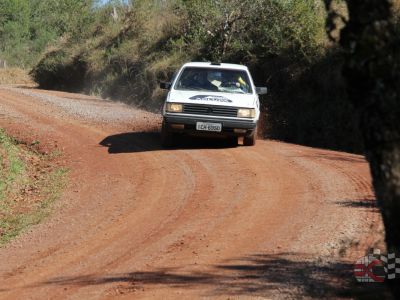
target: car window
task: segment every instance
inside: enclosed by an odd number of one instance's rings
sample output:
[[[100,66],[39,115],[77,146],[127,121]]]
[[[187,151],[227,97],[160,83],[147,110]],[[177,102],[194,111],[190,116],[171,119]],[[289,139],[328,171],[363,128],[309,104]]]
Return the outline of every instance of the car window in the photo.
[[[205,91],[210,91],[231,93],[252,94],[252,89],[247,72],[240,70],[234,70],[214,68],[186,67],[182,72],[176,83],[174,88],[178,90]]]

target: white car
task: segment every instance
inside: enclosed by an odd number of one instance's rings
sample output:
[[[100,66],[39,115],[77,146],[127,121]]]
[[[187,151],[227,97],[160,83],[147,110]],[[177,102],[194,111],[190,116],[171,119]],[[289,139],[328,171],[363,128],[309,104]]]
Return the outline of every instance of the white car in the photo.
[[[230,138],[237,144],[239,136],[243,136],[243,145],[250,146],[255,145],[256,137],[257,123],[259,119],[260,111],[259,95],[267,93],[267,87],[255,87],[250,72],[246,66],[234,64],[199,62],[191,62],[182,66],[171,82],[159,84],[161,88],[169,90],[163,109],[163,120],[161,136],[163,146],[170,146],[174,143],[174,139],[177,134],[187,134],[220,136]]]

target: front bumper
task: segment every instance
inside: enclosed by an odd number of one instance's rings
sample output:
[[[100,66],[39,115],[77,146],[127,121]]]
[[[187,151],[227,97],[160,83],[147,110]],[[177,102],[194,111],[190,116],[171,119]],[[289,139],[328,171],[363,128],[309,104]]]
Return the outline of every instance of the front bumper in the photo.
[[[237,136],[241,136],[248,135],[252,133],[256,127],[258,121],[252,120],[232,119],[213,117],[212,118],[205,116],[192,116],[169,114],[164,114],[164,121],[166,124],[169,131],[174,132],[186,133],[198,135],[212,135]],[[222,123],[222,132],[205,132],[196,130],[196,122],[201,122]],[[178,125],[183,125],[180,129]],[[242,132],[238,132],[239,129]]]

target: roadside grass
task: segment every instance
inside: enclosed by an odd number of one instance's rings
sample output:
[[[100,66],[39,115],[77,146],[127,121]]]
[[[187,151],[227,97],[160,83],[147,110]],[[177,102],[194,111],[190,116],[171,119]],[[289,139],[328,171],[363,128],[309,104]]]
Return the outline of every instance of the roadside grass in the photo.
[[[4,131],[0,129],[0,247],[31,226],[39,223],[51,213],[52,205],[60,196],[64,186],[65,186],[67,169],[57,166],[54,162],[60,153],[52,153],[45,155],[32,150],[6,135]]]
[[[16,84],[33,85],[34,83],[27,71],[22,69],[13,67],[13,68],[0,69],[0,84]]]

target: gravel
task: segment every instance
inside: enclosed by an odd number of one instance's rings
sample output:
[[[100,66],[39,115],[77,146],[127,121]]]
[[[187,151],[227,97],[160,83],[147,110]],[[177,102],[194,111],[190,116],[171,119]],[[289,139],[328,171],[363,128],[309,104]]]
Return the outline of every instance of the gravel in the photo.
[[[123,103],[92,97],[83,96],[78,98],[74,95],[70,97],[64,97],[46,94],[45,92],[41,92],[25,89],[9,87],[8,90],[25,95],[55,106],[61,108],[62,112],[86,120],[103,123],[139,123],[146,120],[150,123],[154,122],[158,124],[162,116],[152,113],[133,107]]]

